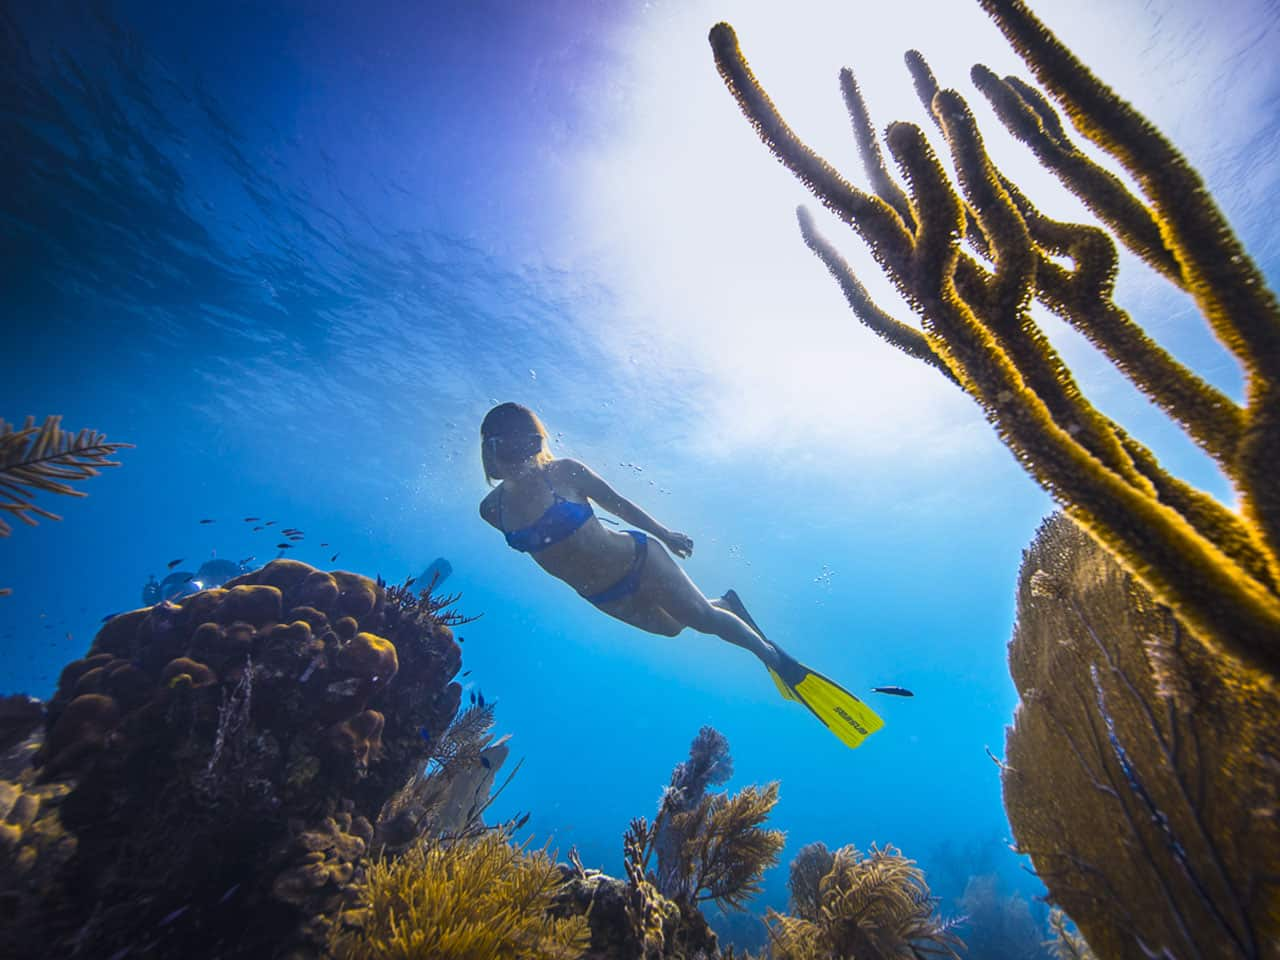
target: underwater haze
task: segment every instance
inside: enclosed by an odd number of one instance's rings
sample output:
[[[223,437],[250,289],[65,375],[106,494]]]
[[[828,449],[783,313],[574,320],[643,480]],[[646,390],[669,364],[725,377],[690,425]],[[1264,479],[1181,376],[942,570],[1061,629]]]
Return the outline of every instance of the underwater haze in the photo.
[[[531,813],[520,835],[621,877],[623,833],[632,817],[654,815],[664,785],[702,726],[716,727],[733,749],[732,789],[779,781],[770,827],[786,831],[787,846],[749,912],[786,908],[787,863],[804,844],[892,844],[919,863],[950,914],[971,876],[996,875],[1003,895],[1044,893],[1027,860],[1012,853],[997,764],[1018,698],[1006,665],[1020,559],[1052,504],[959,389],[862,328],[794,225],[796,204],[808,205],[883,303],[895,298],[867,253],[760,144],[717,74],[706,33],[720,19],[732,23],[755,71],[792,127],[860,183],[837,74],[852,65],[878,127],[905,118],[932,132],[900,58],[912,47],[971,101],[995,158],[1053,216],[1092,217],[999,124],[968,78],[972,63],[1023,76],[1027,72],[976,3],[499,2],[19,3],[0,11],[2,187],[0,418],[53,415],[131,444],[101,476],[76,484],[88,496],[39,499],[60,515],[0,541],[0,692],[50,697],[63,664],[82,655],[106,616],[140,606],[146,581],[221,558],[253,568],[280,556],[400,582],[445,557],[459,614],[464,693],[490,701],[520,769],[489,809],[494,820]],[[480,463],[480,419],[504,400],[529,405],[546,423],[555,456],[580,459],[660,522],[694,539],[684,568],[709,597],[734,588],[769,637],[872,704],[885,726],[853,751],[779,693],[750,653],[690,630],[667,639],[608,618],[507,544],[476,512],[488,490]],[[1037,0],[1034,11],[1102,78],[1152,120],[1195,166],[1274,288],[1280,269],[1275,202],[1280,171],[1280,6],[1270,1]],[[1076,333],[1045,314],[1044,327],[1091,397],[1155,451],[1169,470],[1234,506],[1223,475]],[[1161,344],[1235,399],[1241,374],[1190,302],[1135,258],[1122,253],[1117,299]],[[717,918],[724,940],[759,947],[759,922]],[[912,690],[910,699],[871,692],[888,684]]]

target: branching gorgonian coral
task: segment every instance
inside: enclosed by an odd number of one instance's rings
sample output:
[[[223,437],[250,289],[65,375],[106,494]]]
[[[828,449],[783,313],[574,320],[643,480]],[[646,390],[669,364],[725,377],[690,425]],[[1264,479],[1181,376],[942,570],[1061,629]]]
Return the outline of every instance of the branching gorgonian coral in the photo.
[[[1194,169],[1152,125],[1091,74],[1019,0],[981,0],[982,5],[1079,132],[1119,162],[1141,187],[1138,195],[1074,146],[1048,99],[1024,81],[975,66],[972,79],[1006,124],[1112,231],[1050,219],[992,163],[965,100],[955,90],[939,89],[920,53],[906,55],[918,93],[944,137],[960,181],[953,185],[918,126],[891,123],[882,138],[905,181],[905,189],[889,173],[852,71],[842,71],[841,86],[873,192],[856,189],[789,129],[748,67],[731,26],[718,24],[709,37],[721,75],[763,140],[820,201],[859,235],[922,322],[922,330],[898,322],[880,308],[802,208],[798,216],[805,240],[835,276],[858,318],[894,346],[936,367],[974,398],[1016,458],[1077,522],[1114,554],[1207,645],[1256,669],[1261,682],[1274,683],[1280,669],[1280,307]],[[1166,472],[1150,451],[1089,402],[1030,314],[1037,299],[1085,335],[1218,464],[1239,495],[1239,514]],[[1245,402],[1240,405],[1164,353],[1113,301],[1117,256],[1113,236],[1194,299],[1213,331],[1239,361],[1246,375]]]

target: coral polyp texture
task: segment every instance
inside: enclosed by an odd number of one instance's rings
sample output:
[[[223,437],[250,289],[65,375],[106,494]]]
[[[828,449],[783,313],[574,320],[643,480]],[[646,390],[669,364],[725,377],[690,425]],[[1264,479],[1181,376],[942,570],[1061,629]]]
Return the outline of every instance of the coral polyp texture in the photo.
[[[8,808],[8,826],[0,835],[0,903],[14,923],[0,926],[0,954],[7,956],[311,956],[322,951],[333,919],[355,894],[382,806],[418,773],[458,710],[460,649],[431,599],[392,591],[363,576],[280,559],[221,587],[117,616],[104,624],[84,657],[67,665],[49,705],[43,735],[11,749],[28,752],[1,772],[0,805]]]
[[[1022,699],[1007,738],[1002,778],[1006,810],[1020,851],[1027,853],[1051,894],[1100,958],[1184,957],[1255,958],[1275,956],[1280,937],[1280,775],[1280,698],[1233,660],[1215,657],[1160,603],[1072,521],[1059,513],[1045,522],[1025,557],[1019,581],[1017,626],[1009,650],[1010,669]],[[1081,944],[1059,935],[1059,949],[1074,950]]]
[[[840,75],[843,92],[872,191],[857,190],[788,127],[747,65],[731,26],[716,25],[709,36],[720,73],[760,137],[821,202],[860,236],[921,321],[921,330],[900,322],[873,302],[862,283],[801,208],[799,216],[803,237],[837,280],[858,319],[894,346],[938,368],[974,399],[1023,467],[1213,650],[1257,668],[1259,681],[1273,685],[1280,674],[1280,317],[1280,307],[1194,169],[1154,127],[1100,81],[1018,0],[980,0],[1050,97],[1023,81],[975,66],[972,79],[1005,123],[1109,228],[1057,221],[1047,216],[992,163],[966,101],[954,90],[940,89],[919,53],[906,55],[917,92],[946,141],[960,182],[952,183],[919,127],[891,123],[883,140],[905,179],[905,188],[890,175],[852,71]],[[1203,450],[1232,482],[1241,507],[1236,513],[1164,470],[1151,452],[1091,404],[1030,314],[1035,299],[1080,331]],[[1192,298],[1215,334],[1239,361],[1245,376],[1245,403],[1239,404],[1169,356],[1113,301],[1117,239]],[[1078,131],[1118,162],[1141,188],[1137,195],[1073,144],[1048,97],[1065,111]]]

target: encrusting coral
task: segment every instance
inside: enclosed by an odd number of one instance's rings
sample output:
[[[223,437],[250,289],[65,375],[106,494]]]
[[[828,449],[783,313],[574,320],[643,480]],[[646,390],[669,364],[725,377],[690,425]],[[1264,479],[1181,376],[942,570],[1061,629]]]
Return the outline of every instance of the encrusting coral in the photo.
[[[769,910],[771,957],[778,960],[916,960],[931,955],[958,958],[956,949],[964,946],[948,924],[934,914],[935,903],[922,871],[890,845],[881,850],[874,845],[865,856],[851,845],[832,852],[819,842],[804,847],[792,862],[790,880],[792,916]]]
[[[61,430],[61,417],[51,415],[37,428],[33,417],[28,417],[22,428],[17,429],[0,418],[0,509],[31,526],[37,525],[33,515],[59,521],[59,516],[31,502],[32,493],[37,490],[64,495],[82,497],[87,495],[63,481],[83,479],[97,475],[100,468],[120,466],[107,458],[121,449],[132,447],[132,443],[106,442],[104,435],[86,429],[74,434]],[[0,515],[0,537],[8,537],[13,529]],[[8,588],[0,588],[0,596],[11,592]]]
[[[1138,960],[1152,956],[1238,958],[1274,957],[1280,929],[1280,697],[1235,660],[1215,657],[1103,549],[1068,518],[1058,513],[1045,522],[1024,558],[1018,586],[1017,622],[1009,650],[1010,670],[1021,697],[1007,740],[1002,776],[1005,805],[1019,850],[1028,854],[1051,895],[1100,957]]]
[[[1018,0],[981,0],[984,8],[1081,134],[1117,160],[1142,188],[1139,197],[1074,146],[1047,99],[1025,82],[976,66],[972,77],[1008,127],[1135,253],[1192,297],[1212,329],[1245,369],[1246,404],[1240,405],[1170,358],[1113,302],[1116,243],[1102,228],[1051,220],[992,164],[964,98],[937,85],[923,58],[913,51],[906,56],[918,93],[947,141],[960,183],[953,186],[918,126],[891,123],[883,139],[908,184],[906,191],[890,177],[853,74],[843,70],[840,82],[873,192],[859,191],[792,133],[752,74],[727,23],[714,26],[709,37],[720,73],[762,139],[822,203],[857,232],[922,321],[923,331],[900,323],[877,306],[844,260],[816,231],[806,211],[798,213],[804,239],[835,276],[858,318],[898,348],[937,367],[976,400],[1016,458],[1074,519],[1113,553],[1211,649],[1255,667],[1258,680],[1272,685],[1280,674],[1280,356],[1280,307],[1195,171],[1155,128],[1088,71]],[[1089,402],[1030,314],[1036,299],[1083,333],[1214,460],[1234,486],[1242,509],[1237,514],[1165,471],[1150,452]]]
[[[318,955],[337,913],[351,902],[367,862],[374,822],[387,801],[425,764],[458,709],[460,653],[437,598],[383,585],[353,573],[320,571],[298,562],[279,559],[220,588],[116,616],[103,625],[85,658],[68,664],[48,705],[43,743],[33,750],[35,763],[0,783],[0,800],[18,793],[11,809],[21,808],[19,837],[0,830],[0,899],[20,922],[0,926],[0,953],[14,957],[60,955],[189,957]],[[37,828],[49,841],[27,838]]]
[[[499,957],[519,957],[528,960],[574,960],[582,955],[591,941],[587,921],[583,916],[553,916],[549,910],[564,881],[555,863],[544,851],[528,852],[525,847],[513,845],[505,831],[497,830],[451,842],[429,840],[415,844],[395,860],[381,860],[371,865],[356,888],[355,927],[335,934],[329,947],[337,960],[488,960]]]

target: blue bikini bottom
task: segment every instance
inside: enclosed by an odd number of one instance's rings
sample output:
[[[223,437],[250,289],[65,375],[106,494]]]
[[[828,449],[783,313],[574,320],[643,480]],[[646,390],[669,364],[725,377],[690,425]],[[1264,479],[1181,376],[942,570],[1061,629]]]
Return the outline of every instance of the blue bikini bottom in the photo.
[[[635,552],[632,565],[619,581],[599,593],[584,597],[590,602],[598,606],[629,596],[636,591],[646,562],[648,538],[644,532],[633,530],[626,531],[635,541]]]

